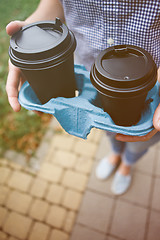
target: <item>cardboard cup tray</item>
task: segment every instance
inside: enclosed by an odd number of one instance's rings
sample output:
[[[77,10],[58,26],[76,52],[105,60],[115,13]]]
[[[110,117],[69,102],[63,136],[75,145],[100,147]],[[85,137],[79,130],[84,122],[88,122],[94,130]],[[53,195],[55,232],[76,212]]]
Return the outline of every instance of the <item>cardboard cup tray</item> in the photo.
[[[64,97],[53,98],[46,103],[45,104],[41,104],[27,81],[23,85],[20,91],[19,96],[19,101],[21,106],[29,110],[35,110],[54,115],[57,119],[66,132],[72,135],[82,138],[86,139],[90,131],[93,127],[111,132],[117,133],[121,133],[127,135],[142,136],[148,133],[153,129],[153,125],[152,121],[154,112],[160,101],[159,92],[159,85],[157,81],[156,85],[148,93],[147,97],[140,121],[135,125],[128,127],[119,126],[114,124],[108,113],[104,112],[101,106],[100,100],[97,91],[90,82],[89,73],[84,66],[80,65],[75,65],[75,73],[78,91],[79,93],[77,97],[71,98],[62,98]]]

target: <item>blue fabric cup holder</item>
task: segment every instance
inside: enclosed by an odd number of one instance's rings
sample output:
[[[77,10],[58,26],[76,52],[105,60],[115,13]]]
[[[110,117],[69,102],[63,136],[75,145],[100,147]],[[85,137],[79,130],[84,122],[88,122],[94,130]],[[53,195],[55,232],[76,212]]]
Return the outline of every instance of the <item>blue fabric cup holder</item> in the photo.
[[[72,98],[62,98],[64,97],[53,98],[46,103],[45,104],[41,104],[31,87],[27,81],[23,85],[19,94],[19,101],[21,106],[29,110],[35,110],[54,115],[57,119],[66,132],[72,135],[86,139],[90,131],[93,127],[104,130],[117,133],[121,133],[127,135],[142,136],[148,133],[153,129],[153,125],[152,121],[154,112],[160,101],[159,92],[159,86],[158,81],[156,84],[149,92],[146,99],[145,105],[140,121],[135,125],[128,127],[119,126],[115,124],[107,113],[103,111],[97,91],[90,82],[90,78],[89,73],[84,66],[80,65],[75,65],[75,73],[78,91],[79,91],[79,96]]]

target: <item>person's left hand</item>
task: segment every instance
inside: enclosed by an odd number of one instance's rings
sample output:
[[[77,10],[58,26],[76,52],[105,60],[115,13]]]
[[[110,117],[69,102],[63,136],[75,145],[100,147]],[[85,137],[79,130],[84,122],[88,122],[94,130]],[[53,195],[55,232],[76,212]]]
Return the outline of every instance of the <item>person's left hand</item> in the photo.
[[[154,129],[150,132],[147,134],[143,136],[132,136],[120,134],[119,133],[115,135],[116,140],[124,142],[132,142],[147,141],[151,138],[159,131],[160,131],[160,104],[159,104],[154,114],[153,119],[153,123]],[[158,73],[158,77],[157,79],[160,83],[160,68],[159,66]]]

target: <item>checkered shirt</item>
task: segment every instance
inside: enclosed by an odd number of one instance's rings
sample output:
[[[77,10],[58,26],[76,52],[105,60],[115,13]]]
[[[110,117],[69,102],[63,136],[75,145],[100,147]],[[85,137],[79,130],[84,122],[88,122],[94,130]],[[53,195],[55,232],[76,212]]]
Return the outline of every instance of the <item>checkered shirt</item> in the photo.
[[[85,65],[89,71],[90,67],[98,53],[111,45],[128,44],[135,45],[143,48],[149,52],[153,57],[158,67],[160,66],[160,0],[86,0],[61,0],[64,10],[67,25],[74,33],[77,40],[77,44],[76,53],[80,63]]]

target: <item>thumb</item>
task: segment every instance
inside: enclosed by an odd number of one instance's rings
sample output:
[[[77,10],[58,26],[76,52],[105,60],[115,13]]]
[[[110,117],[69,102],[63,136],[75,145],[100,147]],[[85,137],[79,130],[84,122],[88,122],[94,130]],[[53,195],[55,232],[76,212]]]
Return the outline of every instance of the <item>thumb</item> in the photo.
[[[24,26],[27,24],[25,21],[13,21],[11,22],[6,26],[6,30],[7,34],[11,36],[18,31]]]

